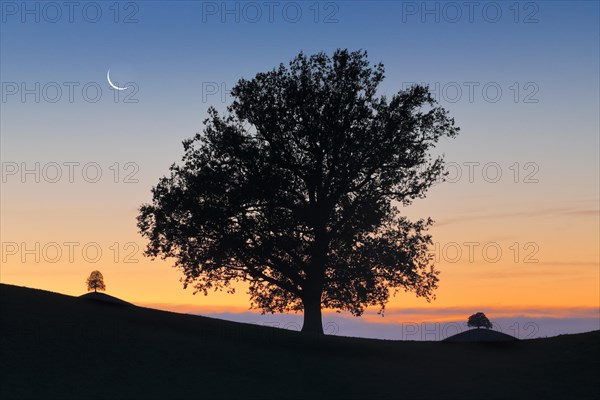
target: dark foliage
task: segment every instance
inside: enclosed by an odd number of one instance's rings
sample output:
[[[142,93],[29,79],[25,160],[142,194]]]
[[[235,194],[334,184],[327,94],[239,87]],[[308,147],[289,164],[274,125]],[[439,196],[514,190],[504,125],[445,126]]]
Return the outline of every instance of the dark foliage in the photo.
[[[248,281],[252,306],[265,312],[304,311],[304,331],[321,332],[321,307],[347,311],[360,316],[367,306],[377,305],[383,311],[391,293],[404,289],[431,300],[438,278],[427,251],[431,238],[425,232],[431,223],[430,219],[413,222],[400,215],[397,205],[409,205],[414,199],[424,197],[428,188],[443,175],[443,160],[429,153],[441,137],[454,137],[459,131],[445,109],[437,106],[427,87],[417,86],[401,91],[389,98],[375,96],[384,75],[383,65],[370,66],[366,52],[339,50],[330,57],[322,53],[308,57],[301,53],[286,66],[239,81],[231,91],[234,100],[223,117],[211,107],[203,132],[184,142],[185,153],[181,165],[172,165],[170,176],[162,178],[153,190],[153,203],[142,205],[138,219],[139,231],[149,240],[147,256],[173,257],[185,276],[184,285],[192,284],[199,292],[221,289],[233,291],[232,282]]]

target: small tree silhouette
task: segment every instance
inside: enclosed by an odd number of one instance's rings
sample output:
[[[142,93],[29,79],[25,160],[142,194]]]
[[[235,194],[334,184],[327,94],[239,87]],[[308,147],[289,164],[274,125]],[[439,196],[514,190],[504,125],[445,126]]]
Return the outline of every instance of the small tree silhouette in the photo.
[[[97,292],[97,290],[105,291],[106,287],[103,280],[103,276],[100,271],[94,270],[90,275],[87,280],[87,283],[88,291],[94,290],[94,292]]]
[[[468,320],[468,324],[467,322],[468,327],[476,327],[478,330],[480,327],[484,327],[488,329],[492,328],[492,324],[483,312],[477,312],[469,317]]]

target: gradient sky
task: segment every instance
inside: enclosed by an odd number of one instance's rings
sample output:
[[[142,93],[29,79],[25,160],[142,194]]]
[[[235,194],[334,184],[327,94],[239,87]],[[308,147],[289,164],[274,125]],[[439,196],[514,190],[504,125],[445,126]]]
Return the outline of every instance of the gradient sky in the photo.
[[[427,197],[402,211],[415,218],[431,216],[437,222],[432,231],[441,279],[436,301],[429,303],[405,292],[392,299],[385,318],[370,314],[347,323],[354,327],[339,333],[390,338],[384,331],[406,322],[459,321],[475,311],[485,311],[490,318],[548,320],[546,333],[597,329],[600,296],[599,243],[599,71],[599,2],[478,2],[471,11],[464,2],[272,2],[204,2],[186,1],[92,2],[78,2],[72,11],[62,3],[1,1],[0,51],[2,179],[1,202],[2,282],[79,295],[85,291],[85,279],[94,268],[103,271],[109,294],[137,303],[186,312],[238,314],[231,319],[247,320],[248,300],[241,285],[237,295],[192,296],[192,289],[183,290],[171,261],[151,261],[141,254],[145,244],[135,226],[136,208],[151,199],[150,189],[183,154],[181,141],[200,131],[209,105],[223,110],[231,99],[226,92],[239,80],[287,62],[301,50],[309,54],[341,48],[366,49],[372,62],[384,62],[387,74],[380,93],[391,94],[413,82],[429,84],[442,105],[448,108],[462,130],[458,138],[441,142],[438,151],[446,154],[452,181],[433,187]],[[108,68],[114,81],[131,88],[115,97],[105,78]],[[24,169],[40,171],[21,176]]]

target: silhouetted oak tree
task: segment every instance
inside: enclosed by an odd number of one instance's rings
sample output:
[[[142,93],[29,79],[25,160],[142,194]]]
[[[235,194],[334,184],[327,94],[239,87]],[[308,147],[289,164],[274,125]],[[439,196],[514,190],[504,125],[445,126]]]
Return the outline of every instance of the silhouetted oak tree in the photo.
[[[469,317],[467,323],[468,327],[475,327],[479,329],[480,327],[484,327],[488,329],[492,328],[492,324],[483,312],[477,312]]]
[[[286,66],[239,81],[231,91],[234,101],[222,116],[211,106],[203,133],[183,142],[185,152],[181,165],[171,165],[170,176],[162,178],[153,190],[153,203],[142,205],[138,219],[139,232],[150,240],[145,254],[154,257],[172,257],[185,276],[184,287],[190,284],[205,295],[209,289],[234,291],[231,282],[248,281],[251,306],[265,312],[304,311],[303,332],[322,333],[321,307],[346,310],[357,316],[362,314],[366,306],[378,305],[382,313],[391,293],[404,289],[431,300],[438,278],[426,249],[432,240],[425,232],[432,221],[428,219],[412,222],[399,214],[396,204],[408,205],[416,198],[422,198],[429,187],[443,175],[443,160],[429,153],[441,137],[454,137],[459,131],[445,109],[437,106],[427,87],[415,86],[389,97],[377,97],[376,92],[384,77],[383,64],[370,66],[366,52],[338,50],[331,56],[321,53],[308,57],[301,53]]]
[[[103,280],[103,276],[100,271],[95,270],[91,273],[86,282],[87,283],[88,291],[94,290],[94,292],[97,292],[97,290],[105,291],[106,287]]]

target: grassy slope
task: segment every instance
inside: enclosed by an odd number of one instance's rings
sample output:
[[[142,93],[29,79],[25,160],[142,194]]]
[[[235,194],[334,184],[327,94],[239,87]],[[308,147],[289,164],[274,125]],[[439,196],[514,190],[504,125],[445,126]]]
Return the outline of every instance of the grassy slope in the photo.
[[[600,332],[499,344],[385,341],[337,337],[309,338],[295,332],[142,308],[96,302],[48,292],[0,284],[0,318],[2,333],[0,344],[0,398],[76,398],[131,399],[304,398],[316,399],[443,398],[470,399],[518,398],[539,399],[594,398],[600,394],[600,350]]]

